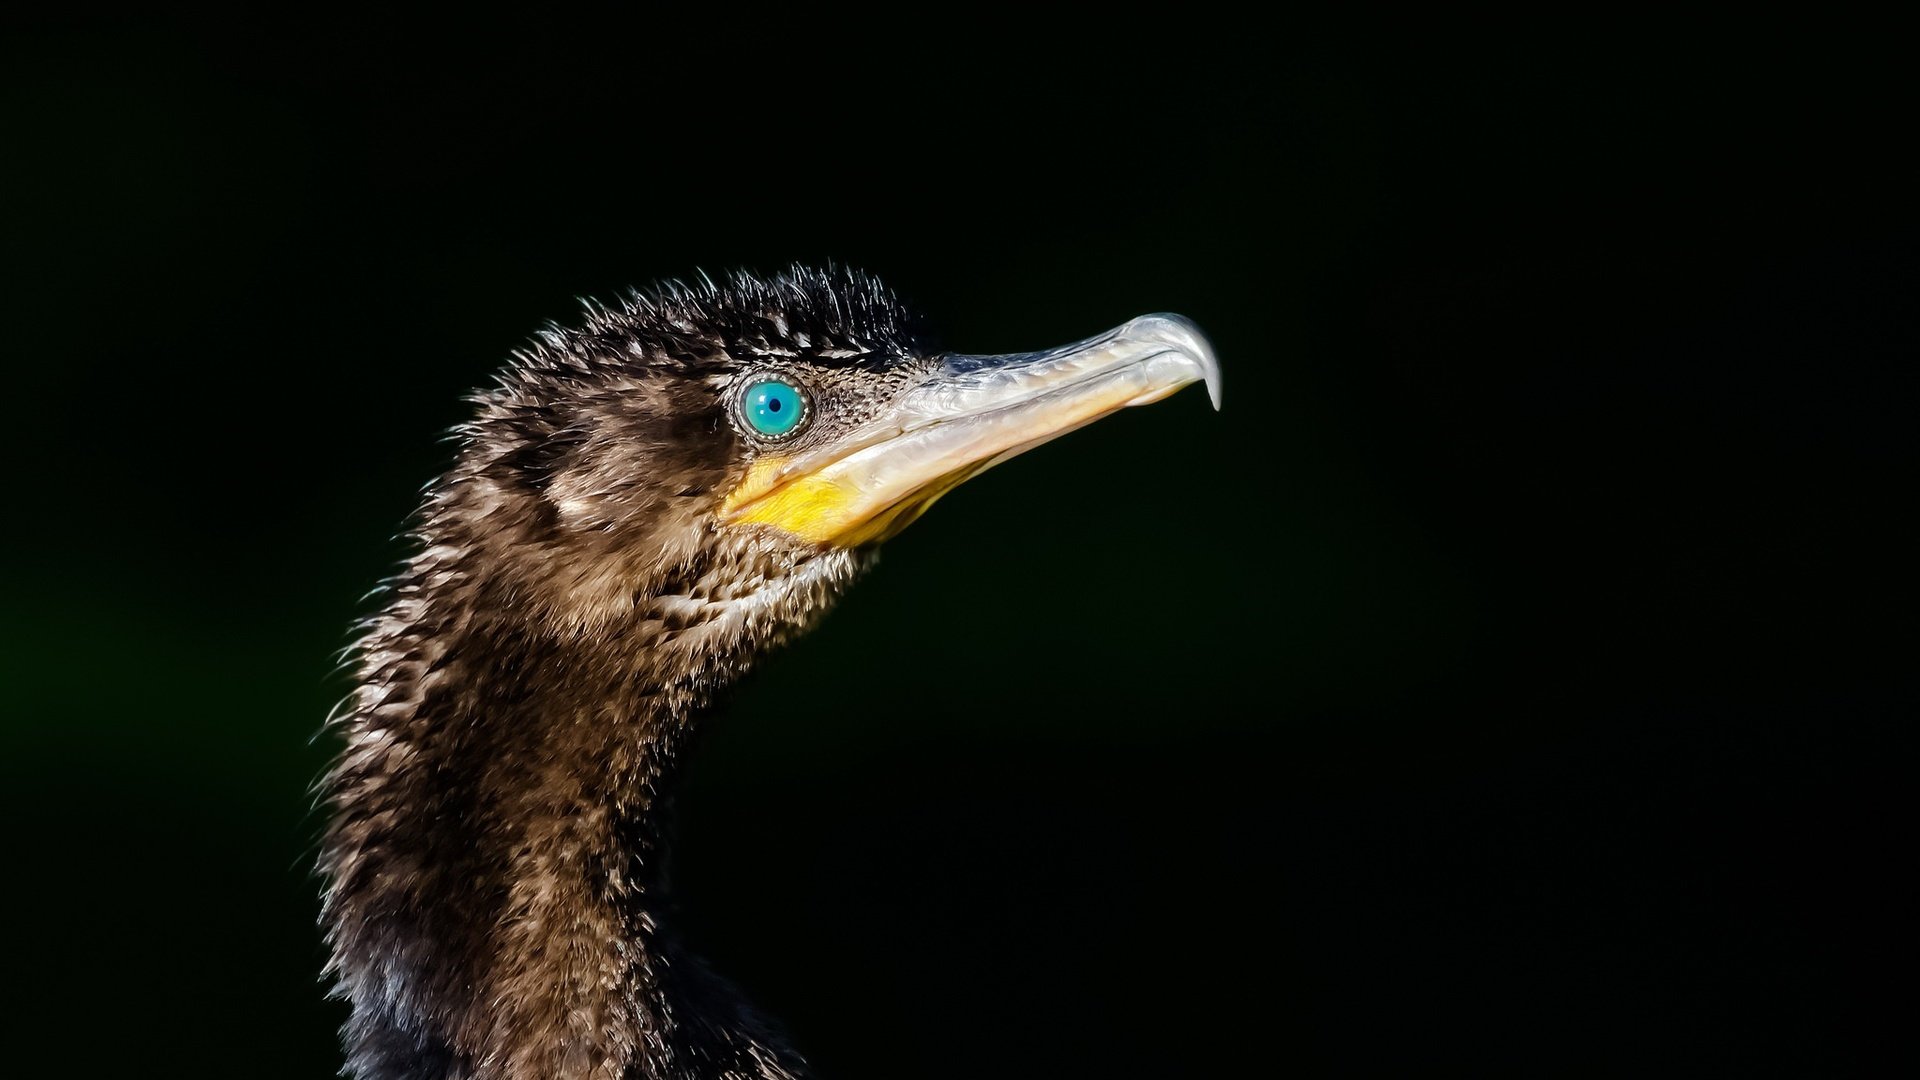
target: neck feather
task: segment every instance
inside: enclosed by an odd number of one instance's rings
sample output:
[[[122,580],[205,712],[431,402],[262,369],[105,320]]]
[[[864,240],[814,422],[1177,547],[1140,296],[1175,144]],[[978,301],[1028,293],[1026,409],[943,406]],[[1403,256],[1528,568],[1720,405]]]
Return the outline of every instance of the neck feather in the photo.
[[[669,572],[654,574],[614,610],[602,597],[591,620],[555,618],[540,597],[460,568],[460,551],[431,543],[395,585],[394,599],[370,624],[358,650],[360,684],[343,721],[346,749],[328,780],[332,818],[320,862],[329,885],[324,913],[337,992],[353,1006],[347,1032],[350,1074],[365,1080],[396,1078],[548,1078],[787,1077],[801,1074],[799,1059],[726,986],[680,950],[662,920],[667,810],[690,734],[714,695],[767,647],[803,629],[827,609],[862,566],[858,556],[837,551],[801,558],[741,540],[711,545]]]

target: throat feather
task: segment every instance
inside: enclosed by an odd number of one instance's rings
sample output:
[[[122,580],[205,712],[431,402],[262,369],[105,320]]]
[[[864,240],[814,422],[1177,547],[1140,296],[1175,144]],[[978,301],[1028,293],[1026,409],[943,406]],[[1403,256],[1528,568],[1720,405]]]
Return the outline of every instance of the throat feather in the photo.
[[[800,1065],[773,1030],[697,962],[668,963],[679,949],[661,919],[670,803],[689,738],[717,690],[743,673],[763,650],[812,624],[861,571],[864,557],[840,550],[798,560],[760,549],[745,538],[718,545],[634,595],[624,620],[539,620],[476,587],[451,597],[408,590],[373,626],[360,651],[363,682],[345,726],[348,747],[329,782],[334,813],[321,864],[330,881],[325,911],[338,993],[354,1005],[349,1037],[358,1077],[415,1076],[379,1064],[397,1058],[456,1062],[446,1076],[692,1076],[690,1062],[737,1061],[740,1076],[798,1076]]]

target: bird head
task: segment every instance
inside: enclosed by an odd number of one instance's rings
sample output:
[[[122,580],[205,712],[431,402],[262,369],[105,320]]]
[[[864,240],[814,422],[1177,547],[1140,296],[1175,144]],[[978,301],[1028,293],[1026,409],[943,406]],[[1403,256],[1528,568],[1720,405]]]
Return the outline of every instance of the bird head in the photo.
[[[1078,343],[1040,352],[987,356],[938,351],[894,295],[865,274],[795,269],[770,279],[736,276],[725,283],[636,294],[617,307],[590,305],[583,327],[551,329],[516,357],[497,388],[482,395],[460,464],[436,498],[448,512],[474,519],[471,542],[491,548],[490,568],[508,574],[513,591],[575,621],[596,621],[658,587],[658,577],[720,551],[734,553],[727,580],[738,583],[749,555],[769,575],[822,558],[855,559],[905,528],[948,490],[1001,461],[1122,408],[1154,401],[1201,380],[1219,405],[1220,371],[1205,337],[1182,316],[1149,315]]]

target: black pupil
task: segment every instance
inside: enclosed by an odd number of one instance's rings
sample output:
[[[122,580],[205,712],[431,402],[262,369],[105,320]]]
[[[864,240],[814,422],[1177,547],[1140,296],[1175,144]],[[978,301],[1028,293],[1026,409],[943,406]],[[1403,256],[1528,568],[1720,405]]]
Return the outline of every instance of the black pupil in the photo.
[[[778,413],[782,408],[782,403],[778,397],[769,396],[767,407],[770,412]]]

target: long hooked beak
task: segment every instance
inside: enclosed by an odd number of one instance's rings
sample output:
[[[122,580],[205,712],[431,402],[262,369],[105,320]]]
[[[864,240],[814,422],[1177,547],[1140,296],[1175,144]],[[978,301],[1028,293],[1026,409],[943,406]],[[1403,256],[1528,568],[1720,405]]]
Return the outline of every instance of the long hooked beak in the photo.
[[[726,502],[729,523],[771,526],[812,542],[849,547],[879,542],[896,534],[947,491],[981,471],[1123,408],[1153,403],[1194,382],[1204,382],[1216,410],[1221,404],[1221,371],[1211,345],[1195,324],[1178,314],[1146,315],[1086,341],[1044,352],[986,356],[948,354],[925,381],[901,394],[883,413],[833,443],[792,458],[765,458]]]

